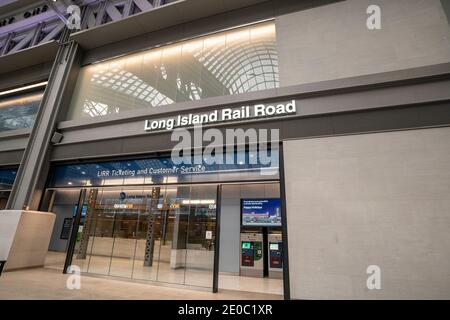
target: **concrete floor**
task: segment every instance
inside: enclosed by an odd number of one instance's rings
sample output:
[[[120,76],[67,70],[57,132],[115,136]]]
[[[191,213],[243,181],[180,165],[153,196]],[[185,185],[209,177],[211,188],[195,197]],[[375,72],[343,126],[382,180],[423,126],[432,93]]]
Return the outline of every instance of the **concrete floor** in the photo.
[[[194,299],[217,300],[238,299],[236,300],[267,299],[271,299],[275,300],[282,299],[282,296],[278,295],[244,292],[240,291],[220,290],[216,294],[206,291],[185,288],[171,287],[142,283],[86,276],[81,277],[81,290],[69,290],[66,286],[66,282],[69,275],[62,274],[60,270],[47,268],[34,268],[29,269],[6,272],[0,276],[0,299],[48,299],[52,300],[67,299],[135,299],[150,300],[154,299],[169,300]]]
[[[172,270],[168,263],[156,263],[154,268],[143,267],[143,263],[137,263],[133,266],[129,259],[114,258],[95,256],[95,258],[87,259],[85,261],[77,260],[72,261],[73,264],[80,266],[82,272],[88,272],[92,274],[116,276],[126,278],[133,278],[139,280],[156,280],[176,284],[183,284],[204,287],[209,287],[212,282],[212,275],[211,271],[206,271],[191,269],[186,270],[182,269]],[[223,274],[219,274],[219,288],[224,290],[252,292],[279,295],[283,295],[283,281],[279,279],[245,277],[237,275]],[[49,251],[46,258],[45,267],[55,269],[62,271],[66,253]],[[110,269],[111,260],[115,267]],[[86,268],[88,260],[90,268]]]

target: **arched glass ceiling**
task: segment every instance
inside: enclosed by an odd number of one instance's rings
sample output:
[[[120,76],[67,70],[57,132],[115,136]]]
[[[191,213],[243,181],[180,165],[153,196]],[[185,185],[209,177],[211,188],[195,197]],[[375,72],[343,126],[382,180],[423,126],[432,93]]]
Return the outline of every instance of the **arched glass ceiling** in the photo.
[[[231,30],[138,53],[81,68],[71,105],[68,119],[103,116],[130,110],[151,107],[159,107],[177,102],[191,101],[209,97],[237,94],[279,87],[278,70],[278,59],[276,47],[275,26],[273,22],[269,22]]]

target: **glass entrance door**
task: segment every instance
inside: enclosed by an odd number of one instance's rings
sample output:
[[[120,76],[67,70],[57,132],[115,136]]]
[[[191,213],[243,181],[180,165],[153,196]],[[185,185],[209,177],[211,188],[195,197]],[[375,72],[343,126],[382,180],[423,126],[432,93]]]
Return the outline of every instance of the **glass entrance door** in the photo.
[[[201,286],[211,286],[213,279],[216,223],[216,210],[217,186],[206,186],[192,186],[190,189],[190,196],[189,200],[185,199],[185,206],[189,205],[188,214],[188,222],[186,242],[187,253],[186,258],[186,264],[185,283],[190,285]]]
[[[215,241],[217,185],[166,185],[164,186],[122,187],[118,188],[108,187],[87,189],[84,205],[85,213],[72,257],[72,264],[80,266],[82,272],[195,286],[212,287]]]
[[[73,240],[75,250],[78,250],[79,245],[85,222],[88,209],[86,197],[89,193],[85,189],[73,188],[66,188],[64,189],[52,189],[46,190],[41,205],[40,210],[53,212],[56,216],[47,254],[45,265],[46,267],[59,269],[63,270],[70,244]],[[78,220],[76,216],[79,206],[80,208]],[[71,237],[73,233],[74,238]]]
[[[164,199],[161,208],[159,231],[160,236],[159,247],[159,262],[157,280],[165,282],[210,287],[212,283],[214,258],[214,248],[216,217],[216,207],[217,185],[203,185],[201,186],[167,186],[164,193]]]

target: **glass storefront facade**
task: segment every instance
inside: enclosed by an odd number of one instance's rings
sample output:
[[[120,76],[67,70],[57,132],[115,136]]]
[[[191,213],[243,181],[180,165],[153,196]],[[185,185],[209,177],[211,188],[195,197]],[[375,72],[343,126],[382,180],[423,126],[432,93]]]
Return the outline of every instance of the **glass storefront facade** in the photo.
[[[30,128],[33,126],[38,109],[43,96],[43,91],[37,91],[39,92],[28,93],[6,98],[0,99],[0,132],[10,130],[26,128]]]
[[[175,164],[170,157],[160,157],[89,163],[84,163],[55,166],[49,187],[70,187],[77,186],[81,187],[100,186],[145,185],[163,184],[221,182],[232,181],[278,179],[278,167],[273,165],[278,161],[273,161],[268,164],[263,164],[256,152],[234,152],[233,164],[207,164],[208,158],[204,156],[202,164]],[[266,150],[268,157],[273,158],[279,158],[278,150]],[[224,162],[226,161],[224,153]],[[261,155],[261,150],[258,154]]]
[[[68,120],[89,117],[96,117],[119,113],[129,110],[163,106],[177,102],[194,101],[209,97],[230,95],[275,88],[279,87],[278,68],[278,57],[276,45],[275,25],[272,21],[239,28],[165,46],[86,66],[81,68],[68,115]]]
[[[249,164],[252,153],[243,151],[245,164],[191,165],[175,165],[169,157],[161,157],[63,165],[55,166],[52,171],[52,178],[43,198],[49,202],[48,209],[56,214],[56,220],[50,244],[49,250],[65,254],[69,246],[70,228],[74,229],[77,234],[73,252],[71,264],[79,266],[82,272],[140,280],[145,280],[211,288],[213,284],[213,277],[216,234],[216,226],[219,183],[237,181],[262,181],[270,179],[278,180],[278,168],[259,163]],[[86,191],[82,201],[82,209],[78,209],[81,189]],[[80,217],[79,226],[74,225],[77,209]],[[270,154],[278,157],[278,151],[273,150]],[[270,169],[274,174],[270,176],[264,174]],[[235,156],[236,161],[240,154],[236,151]]]
[[[157,281],[192,286],[211,287],[213,275],[217,185],[186,186],[182,186],[172,186],[103,188],[90,188],[87,193],[73,257],[72,264],[80,267],[82,272],[141,280]],[[58,216],[56,224],[64,223],[64,219],[70,219],[75,211],[79,190],[55,190],[54,201],[52,210]],[[50,250],[56,250],[61,240],[54,236],[50,245]],[[55,235],[60,236],[64,230],[56,230]]]

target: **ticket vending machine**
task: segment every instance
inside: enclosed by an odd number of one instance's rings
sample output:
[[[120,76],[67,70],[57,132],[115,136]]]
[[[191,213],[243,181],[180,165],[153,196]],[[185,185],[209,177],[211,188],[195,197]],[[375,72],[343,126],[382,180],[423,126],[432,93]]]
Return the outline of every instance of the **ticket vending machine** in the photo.
[[[283,279],[283,271],[282,248],[282,237],[281,233],[269,233],[267,238],[268,242],[267,251],[268,249],[268,256],[269,262],[268,260],[269,278]]]
[[[263,243],[263,233],[241,233],[240,238],[241,249],[240,262],[240,276],[262,277],[264,276]]]

